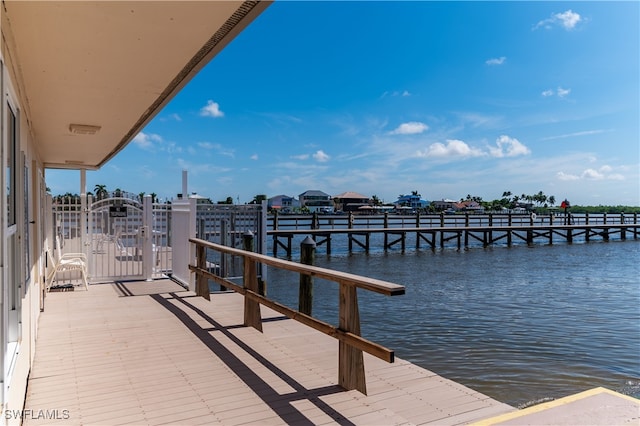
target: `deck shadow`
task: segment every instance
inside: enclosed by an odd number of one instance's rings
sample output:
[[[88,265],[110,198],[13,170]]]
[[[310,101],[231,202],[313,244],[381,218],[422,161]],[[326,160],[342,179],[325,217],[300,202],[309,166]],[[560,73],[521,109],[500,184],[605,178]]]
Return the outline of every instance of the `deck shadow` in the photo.
[[[154,294],[165,294],[169,292],[188,292],[185,288],[171,280],[165,279],[158,279],[160,280],[144,281],[137,280],[135,281],[117,281],[110,283],[114,288],[119,297],[146,296]]]
[[[259,398],[267,405],[287,424],[310,425],[315,424],[291,404],[300,400],[306,400],[310,402],[340,425],[351,426],[355,424],[319,398],[327,395],[345,392],[342,387],[335,385],[311,389],[306,388],[228,330],[237,326],[226,327],[216,321],[203,311],[175,293],[170,292],[170,300],[158,294],[151,294],[150,297],[169,311],[179,320],[216,356],[248,386],[252,389]],[[275,374],[295,391],[284,395],[280,394],[210,333],[212,328],[203,328],[194,321],[185,310],[170,301],[176,301],[199,316],[261,364]]]

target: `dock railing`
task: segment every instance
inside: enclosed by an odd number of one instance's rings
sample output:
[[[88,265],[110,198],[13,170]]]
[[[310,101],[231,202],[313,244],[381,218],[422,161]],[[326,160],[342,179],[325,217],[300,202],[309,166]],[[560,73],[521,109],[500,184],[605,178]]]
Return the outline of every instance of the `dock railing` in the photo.
[[[189,269],[196,274],[196,294],[210,300],[209,279],[244,296],[244,325],[253,327],[262,332],[262,324],[260,312],[260,304],[265,306],[290,318],[339,340],[339,364],[338,379],[339,385],[348,390],[356,389],[366,395],[366,384],[363,351],[390,363],[394,362],[394,351],[361,337],[357,290],[362,289],[388,296],[404,295],[405,290],[404,286],[380,280],[275,258],[245,250],[237,249],[190,237],[189,242],[195,245],[196,265],[189,265]],[[339,323],[337,327],[279,303],[268,298],[258,290],[259,286],[257,274],[258,264],[262,264],[339,283]],[[207,270],[207,250],[212,250],[243,258],[244,268],[242,286]]]
[[[420,213],[404,215],[387,213],[374,215],[347,213],[349,214],[284,214],[272,213],[267,215],[267,230],[281,232],[306,229],[314,230],[353,229],[396,228],[461,227],[468,226],[514,226],[538,224],[560,225],[565,224],[585,225],[602,224],[638,224],[638,213],[577,213],[551,212],[534,214],[502,213],[478,213],[460,212],[455,214],[435,213]]]

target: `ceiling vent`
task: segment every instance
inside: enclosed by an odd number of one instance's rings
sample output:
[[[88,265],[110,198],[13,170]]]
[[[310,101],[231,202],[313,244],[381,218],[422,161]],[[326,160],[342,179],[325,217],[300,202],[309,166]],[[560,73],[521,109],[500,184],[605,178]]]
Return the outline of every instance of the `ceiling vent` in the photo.
[[[93,135],[97,133],[101,128],[101,126],[81,124],[69,124],[69,130],[72,134],[87,135]]]

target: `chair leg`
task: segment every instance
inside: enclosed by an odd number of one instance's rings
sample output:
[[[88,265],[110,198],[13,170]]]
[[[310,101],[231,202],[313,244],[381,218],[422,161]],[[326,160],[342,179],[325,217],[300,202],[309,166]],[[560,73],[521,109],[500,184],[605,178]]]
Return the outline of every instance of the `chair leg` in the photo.
[[[56,266],[49,274],[47,277],[46,291],[49,291],[53,283],[55,277],[58,270],[58,266]]]
[[[84,268],[82,268],[81,273],[81,274],[85,288],[86,291],[88,291],[88,283],[87,276],[86,272]]]

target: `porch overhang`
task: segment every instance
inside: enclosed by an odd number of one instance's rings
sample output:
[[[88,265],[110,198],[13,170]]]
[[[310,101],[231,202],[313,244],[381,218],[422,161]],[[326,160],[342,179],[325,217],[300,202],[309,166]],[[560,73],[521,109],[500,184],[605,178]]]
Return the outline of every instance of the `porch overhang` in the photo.
[[[3,54],[11,57],[11,72],[16,80],[20,96],[40,158],[46,168],[98,169],[127,145],[143,128],[188,82],[201,69],[272,2],[266,1],[23,1],[4,0],[2,14],[2,26],[5,39]]]

